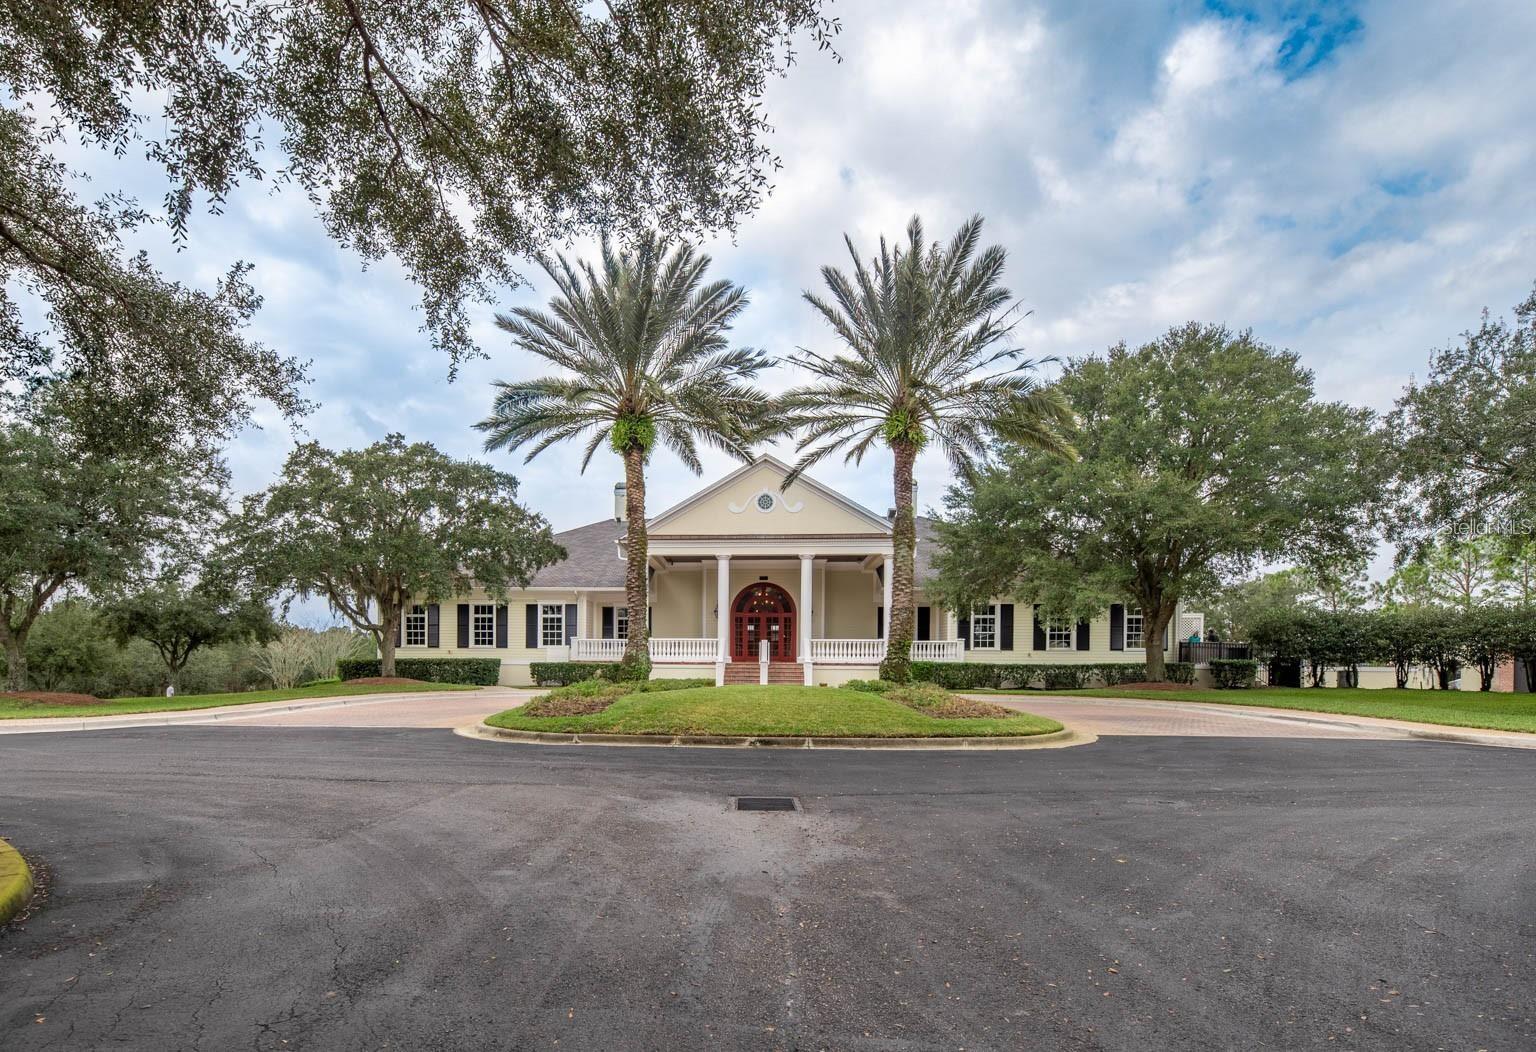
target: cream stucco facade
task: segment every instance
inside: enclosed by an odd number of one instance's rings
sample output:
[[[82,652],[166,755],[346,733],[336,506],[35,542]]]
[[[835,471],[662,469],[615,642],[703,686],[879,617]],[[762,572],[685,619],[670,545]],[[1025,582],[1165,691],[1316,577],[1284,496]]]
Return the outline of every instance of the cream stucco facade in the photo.
[[[757,682],[773,666],[796,665],[795,681],[832,684],[875,675],[884,652],[892,552],[891,521],[804,476],[782,489],[788,466],[764,456],[649,520],[649,618],[655,676],[714,676],[717,682]],[[540,572],[529,587],[499,599],[479,592],[413,607],[401,631],[398,656],[493,657],[501,660],[503,684],[529,684],[532,662],[618,660],[625,643],[623,522],[611,518],[558,535],[570,554],[564,562]],[[1033,607],[1004,598],[965,619],[929,600],[922,590],[933,543],[924,522],[919,525],[917,627],[912,657],[917,660],[1040,663],[1144,662],[1145,651],[1134,646],[1135,612],[1119,607],[1085,623],[1054,627],[1040,624]],[[1176,654],[1177,642],[1169,639],[1167,653]]]

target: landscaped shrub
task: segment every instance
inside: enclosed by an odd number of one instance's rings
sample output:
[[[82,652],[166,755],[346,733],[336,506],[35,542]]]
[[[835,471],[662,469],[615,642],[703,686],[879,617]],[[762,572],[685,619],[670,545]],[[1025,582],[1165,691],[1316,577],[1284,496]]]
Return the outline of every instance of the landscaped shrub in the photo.
[[[868,680],[854,679],[845,682],[841,685],[843,689],[879,694],[884,694],[897,685],[883,679]]]
[[[662,678],[636,683],[626,683],[634,692],[651,693],[711,687],[715,685],[713,678],[680,678],[676,679]]]
[[[531,662],[530,667],[531,677],[536,685],[545,686],[561,686],[592,679],[612,680],[619,666],[613,663],[565,661],[567,662]]]
[[[1246,689],[1254,686],[1258,668],[1258,661],[1249,659],[1213,659],[1208,663],[1215,686],[1219,689]]]
[[[1092,666],[1096,675],[1104,686],[1111,687],[1131,682],[1140,682],[1146,679],[1146,663],[1134,663],[1116,662],[1114,663],[1102,663]]]
[[[399,677],[432,682],[491,686],[498,684],[500,672],[500,660],[492,658],[396,658],[395,674]],[[381,676],[381,661],[375,659],[348,659],[337,662],[338,673],[343,680]]]
[[[910,667],[914,680],[936,684],[950,690],[969,690],[1001,687],[1001,673],[1006,666],[993,664],[967,663],[913,662]]]
[[[1080,689],[1097,680],[1107,687],[1146,679],[1145,663],[1118,662],[1061,664],[913,662],[912,671],[914,681],[934,683],[951,690],[1002,689]]]
[[[1048,690],[1070,690],[1084,688],[1093,668],[1088,665],[1050,665],[1042,667],[1040,675],[1044,688]]]
[[[1189,684],[1193,682],[1196,667],[1190,662],[1165,662],[1165,673],[1167,681],[1179,684]]]

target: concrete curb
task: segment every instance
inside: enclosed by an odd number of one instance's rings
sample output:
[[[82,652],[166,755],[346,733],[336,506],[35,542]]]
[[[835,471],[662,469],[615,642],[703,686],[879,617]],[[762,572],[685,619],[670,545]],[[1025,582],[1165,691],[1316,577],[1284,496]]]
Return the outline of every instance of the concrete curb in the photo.
[[[0,925],[5,924],[23,908],[31,897],[33,889],[31,870],[19,853],[6,841],[0,839]]]
[[[815,749],[898,750],[960,750],[964,751],[1071,747],[1093,743],[1098,737],[1068,729],[1047,734],[1020,736],[895,738],[867,737],[735,736],[701,735],[645,735],[524,731],[496,727],[483,723],[457,728],[455,734],[484,740],[499,740],[523,744],[667,747]]]
[[[1354,729],[1409,740],[1422,740],[1521,749],[1536,750],[1536,734],[1487,730],[1396,721],[1363,719],[1341,714],[1270,709],[1266,707],[1166,699],[1079,695],[1049,695],[1053,700],[1066,702],[1125,703],[1150,705],[1201,712],[1212,712],[1244,719]],[[984,700],[994,699],[1000,695],[967,695],[963,696]],[[1030,694],[1009,694],[1010,698],[1030,698]]]
[[[30,717],[0,720],[0,735],[9,734],[50,733],[102,729],[125,729],[234,721],[284,713],[431,698],[473,696],[481,691],[514,690],[518,688],[485,687],[475,691],[452,691],[373,693],[293,702],[262,702],[213,708],[97,717]],[[24,726],[6,726],[20,723]]]

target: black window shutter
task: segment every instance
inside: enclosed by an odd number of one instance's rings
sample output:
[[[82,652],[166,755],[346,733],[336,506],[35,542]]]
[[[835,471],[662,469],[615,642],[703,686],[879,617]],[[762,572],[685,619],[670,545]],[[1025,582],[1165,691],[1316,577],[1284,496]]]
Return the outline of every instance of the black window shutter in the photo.
[[[884,638],[884,607],[876,607],[876,638]]]
[[[427,604],[427,647],[436,648],[440,647],[440,607],[438,603]]]
[[[931,637],[931,608],[927,606],[919,606],[917,610],[917,619],[916,637],[918,641],[928,641]]]
[[[1032,609],[1033,637],[1033,649],[1039,651],[1045,650],[1047,646],[1046,630],[1041,618],[1041,608],[1039,604],[1035,604]]]
[[[1091,646],[1090,637],[1090,622],[1086,620],[1080,620],[1077,625],[1076,638],[1076,649],[1079,651],[1089,651]]]
[[[966,650],[970,650],[970,622],[969,618],[961,618],[957,620],[957,636],[961,640],[963,645],[962,649]]]
[[[565,645],[570,645],[576,636],[577,628],[577,604],[565,604],[564,629]]]
[[[1161,647],[1166,652],[1168,648],[1168,626],[1165,624],[1162,632]]]
[[[602,638],[607,639],[611,639],[615,638],[615,607],[608,605],[602,606]]]
[[[506,649],[509,645],[509,610],[506,604],[498,604],[495,612],[496,634],[496,647]]]
[[[403,640],[403,630],[402,632],[403,618],[405,614],[403,609],[397,615],[395,637],[395,643],[396,647],[401,647]]]
[[[457,647],[466,649],[470,644],[470,604],[459,603],[456,611],[457,621]]]
[[[998,643],[1000,650],[1014,650],[1014,633],[1015,611],[1014,604],[1008,603],[998,604]]]
[[[1124,604],[1110,604],[1109,612],[1110,618],[1110,635],[1109,648],[1113,651],[1123,651],[1125,647],[1125,609]]]
[[[536,649],[540,647],[540,608],[538,603],[527,603],[525,607],[525,644],[528,649]]]

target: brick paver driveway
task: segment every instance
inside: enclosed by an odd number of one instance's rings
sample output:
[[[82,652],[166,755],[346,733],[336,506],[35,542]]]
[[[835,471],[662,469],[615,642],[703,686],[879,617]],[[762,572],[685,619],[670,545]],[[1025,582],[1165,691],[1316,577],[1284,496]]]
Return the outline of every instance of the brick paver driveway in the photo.
[[[1319,713],[1300,713],[1288,716],[1239,709],[1223,710],[1212,706],[1134,699],[1101,699],[1085,697],[991,697],[984,699],[1054,719],[1075,729],[1103,736],[1120,735],[1149,735],[1191,737],[1338,738],[1376,739],[1396,736],[1387,731],[1364,729],[1350,724],[1351,717],[1337,717]]]
[[[495,689],[473,692],[446,692],[382,698],[348,706],[278,712],[241,719],[239,726],[413,728],[452,728],[475,723],[494,713],[520,705],[534,696],[534,692],[509,689]]]

